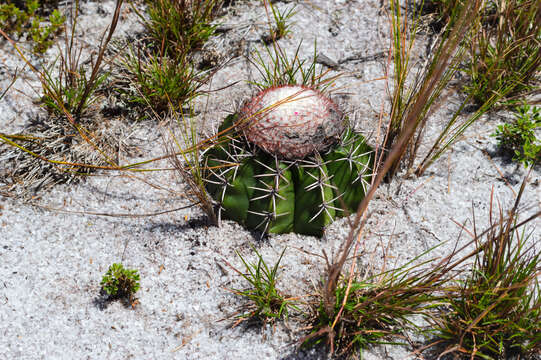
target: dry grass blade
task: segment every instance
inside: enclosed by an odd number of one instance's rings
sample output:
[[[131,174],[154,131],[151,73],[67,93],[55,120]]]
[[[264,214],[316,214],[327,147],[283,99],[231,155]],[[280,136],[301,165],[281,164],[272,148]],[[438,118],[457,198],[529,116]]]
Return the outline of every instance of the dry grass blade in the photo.
[[[13,75],[13,78],[9,85],[0,93],[0,102],[3,99],[6,94],[16,81],[17,79],[17,69]]]
[[[416,139],[412,136],[403,151],[390,169],[387,178],[391,179],[397,172],[404,156],[409,152],[408,168],[412,167],[420,141],[430,113],[435,107],[445,87],[457,71],[465,51],[463,37],[474,26],[476,17],[482,3],[480,0],[467,2],[463,5],[456,3],[446,26],[440,35],[438,41],[432,48],[431,56],[412,85],[406,85],[406,81],[411,70],[410,59],[417,31],[419,14],[413,13],[413,24],[409,30],[407,26],[408,14],[403,15],[406,19],[402,25],[400,6],[397,1],[391,1],[394,66],[396,77],[392,99],[391,120],[388,132],[384,142],[384,147],[391,147],[400,133],[405,130],[406,125],[415,120]]]

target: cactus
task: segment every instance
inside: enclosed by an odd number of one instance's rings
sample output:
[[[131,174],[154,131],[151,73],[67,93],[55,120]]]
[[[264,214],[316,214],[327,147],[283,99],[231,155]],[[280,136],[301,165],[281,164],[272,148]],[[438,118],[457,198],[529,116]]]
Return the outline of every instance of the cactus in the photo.
[[[358,205],[364,197],[371,179],[373,163],[372,150],[361,135],[348,128],[344,118],[332,100],[315,90],[301,86],[286,85],[264,90],[244,105],[239,113],[228,116],[220,126],[217,139],[204,155],[206,189],[219,205],[219,216],[234,220],[251,229],[256,229],[266,233],[285,233],[293,231],[302,234],[321,236],[325,227],[336,218],[356,211]]]

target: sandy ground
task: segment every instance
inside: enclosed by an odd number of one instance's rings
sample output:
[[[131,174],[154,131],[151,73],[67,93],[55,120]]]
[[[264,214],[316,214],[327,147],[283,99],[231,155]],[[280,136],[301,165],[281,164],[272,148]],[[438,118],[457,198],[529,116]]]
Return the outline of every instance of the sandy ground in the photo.
[[[326,359],[326,349],[297,350],[296,342],[304,333],[300,330],[304,325],[295,314],[287,322],[265,327],[231,327],[231,317],[243,302],[226,289],[247,286],[225,261],[242,270],[236,251],[253,262],[252,244],[270,264],[275,263],[284,247],[288,248],[281,263],[281,290],[295,296],[311,293],[322,275],[324,261],[308,253],[334,253],[348,232],[347,219],[338,220],[329,227],[323,239],[293,234],[273,235],[264,240],[233,222],[224,221],[221,228],[210,226],[205,216],[196,206],[156,216],[121,216],[125,214],[145,215],[189,205],[183,181],[172,171],[162,171],[149,175],[97,174],[76,185],[61,185],[39,193],[28,201],[0,195],[0,359]],[[491,193],[501,206],[509,209],[526,173],[522,167],[498,155],[491,131],[509,115],[503,113],[487,115],[466,132],[465,137],[419,178],[400,177],[379,189],[370,207],[371,216],[361,250],[360,266],[382,266],[384,257],[398,266],[437,244],[432,256],[447,255],[455,245],[469,240],[454,222],[470,224],[474,209],[479,229],[486,227]],[[388,50],[388,19],[380,1],[315,1],[298,2],[291,35],[279,44],[291,54],[302,40],[300,58],[310,58],[316,38],[318,51],[337,61],[352,55],[371,56]],[[348,75],[338,80],[336,94],[360,129],[375,143],[378,135],[378,115],[387,94],[384,81],[372,81],[384,75],[386,58],[359,62],[347,61],[342,64]],[[255,69],[242,57],[236,57],[216,73],[210,86],[216,90],[239,79],[243,81],[199,99],[196,105],[208,133],[217,127],[223,117],[255,90],[244,81],[258,77]],[[226,52],[231,43],[244,38],[246,51],[261,47],[259,39],[266,29],[264,9],[258,2],[240,1],[219,20],[221,26],[234,28],[212,40],[218,52]],[[33,101],[38,85],[28,71],[22,70],[24,75],[0,104],[3,132],[18,131],[41,111]],[[114,261],[139,270],[142,279],[138,305],[133,309],[124,307],[120,302],[105,303],[100,295],[100,279]],[[110,1],[84,3],[81,24],[87,46],[92,47],[111,16],[115,4]],[[154,120],[132,124],[130,134],[146,159],[165,154],[160,127]],[[535,168],[523,196],[524,218],[541,208],[540,171]],[[452,95],[433,117],[424,139],[427,147],[461,99]],[[380,346],[363,351],[364,359],[414,359],[409,348]],[[4,41],[0,45],[0,85],[5,85],[14,69],[23,65]],[[116,36],[121,38],[140,28],[133,13],[126,9]],[[529,226],[539,251],[539,218]],[[294,5],[277,1],[279,9]],[[142,159],[127,157],[125,163]],[[112,215],[98,217],[91,212]]]

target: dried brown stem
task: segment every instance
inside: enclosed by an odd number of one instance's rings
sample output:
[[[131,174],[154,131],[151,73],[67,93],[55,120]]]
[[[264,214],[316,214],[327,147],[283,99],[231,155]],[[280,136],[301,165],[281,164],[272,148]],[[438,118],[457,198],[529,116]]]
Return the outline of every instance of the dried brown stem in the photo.
[[[406,114],[403,128],[382,166],[375,178],[370,189],[358,207],[357,214],[347,238],[340,248],[338,258],[328,266],[327,273],[327,280],[324,286],[324,305],[328,315],[334,314],[335,291],[337,287],[338,280],[353,244],[356,236],[357,231],[361,231],[365,224],[366,220],[365,212],[378,187],[384,179],[386,175],[403,156],[419,124],[419,118],[425,109],[425,105],[433,93],[446,69],[460,41],[462,33],[467,26],[468,16],[462,16],[459,21],[453,29],[449,37],[449,41],[443,45],[440,55],[434,65],[434,70],[430,78],[425,81],[421,87],[415,101],[410,109]],[[465,10],[464,15],[471,15],[479,5],[478,0],[469,4],[467,9]]]
[[[109,32],[105,42],[101,42],[98,56],[92,70],[91,76],[79,103],[74,115],[77,122],[79,121],[82,110],[85,103],[92,90],[102,62],[103,60],[104,54],[115,30],[117,25],[121,10],[123,0],[117,0],[115,10],[111,24],[109,27]]]

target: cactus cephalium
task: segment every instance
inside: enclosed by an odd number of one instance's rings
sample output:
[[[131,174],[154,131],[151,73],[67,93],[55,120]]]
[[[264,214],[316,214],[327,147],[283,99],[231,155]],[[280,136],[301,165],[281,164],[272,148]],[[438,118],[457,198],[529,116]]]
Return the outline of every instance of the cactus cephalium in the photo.
[[[321,236],[324,228],[337,217],[356,211],[358,205],[364,197],[371,179],[373,161],[372,150],[361,135],[352,131],[347,125],[345,118],[333,101],[318,91],[306,87],[288,85],[266,89],[246,103],[239,113],[228,116],[219,128],[219,137],[204,155],[206,187],[209,193],[219,204],[219,215],[239,222],[250,228],[272,233],[285,233],[293,231],[302,234]]]

